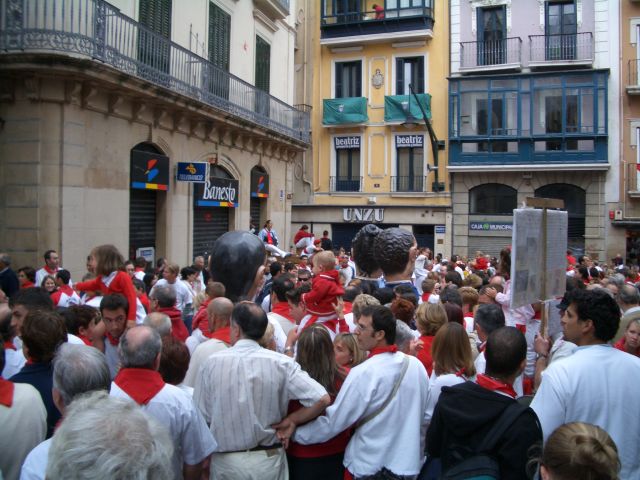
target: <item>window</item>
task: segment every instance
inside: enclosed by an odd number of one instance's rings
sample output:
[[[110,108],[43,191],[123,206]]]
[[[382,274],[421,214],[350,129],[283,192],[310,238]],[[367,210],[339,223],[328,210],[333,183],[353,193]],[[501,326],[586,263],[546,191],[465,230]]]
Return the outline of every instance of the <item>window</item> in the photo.
[[[362,97],[362,61],[352,61],[350,62],[337,62],[335,65],[335,98]]]
[[[493,65],[505,63],[506,55],[506,9],[504,5],[498,7],[484,8],[478,9],[477,16],[478,14],[478,50],[477,55],[478,61],[478,65]]]
[[[396,177],[392,179],[392,191],[399,192],[420,192],[424,191],[424,136],[420,135],[396,135]]]
[[[425,77],[424,66],[424,57],[412,57],[408,58],[396,58],[396,95],[409,95],[410,93],[409,85],[411,85],[415,94],[424,93],[424,81]]]
[[[469,213],[483,215],[513,215],[513,209],[517,208],[517,191],[513,188],[503,184],[490,183],[477,186],[473,188],[469,191]]]
[[[484,135],[488,136],[503,135],[507,134],[505,126],[504,103],[502,98],[491,98],[491,109],[489,109],[489,103],[488,99],[477,99],[477,131],[478,135]],[[478,145],[478,152],[507,152],[507,141],[493,141],[490,146],[489,142],[480,142]]]
[[[218,67],[228,72],[230,65],[230,37],[231,17],[228,13],[213,3],[210,3],[209,18],[208,45],[208,56],[210,61]]]
[[[270,87],[270,45],[263,39],[259,36],[256,36],[256,49],[255,72],[255,85],[257,89],[262,90],[256,92],[256,112],[268,117],[270,112],[270,96],[268,95]]]
[[[353,192],[357,192],[361,190],[360,179],[360,145],[361,137],[357,136],[351,136],[347,137],[334,137],[335,157],[335,169],[336,175],[332,179],[331,191]]]
[[[545,47],[545,58],[550,61],[559,60],[572,60],[576,58],[576,41],[577,27],[576,10],[574,2],[547,2],[546,7],[545,38],[546,42]]]
[[[140,11],[139,18],[140,24],[146,27],[155,33],[169,40],[171,35],[171,22],[172,0],[140,0]],[[164,72],[169,72],[169,68],[170,48],[169,41],[163,42],[159,42],[156,37],[141,29],[138,32],[138,53],[140,61],[151,67]]]
[[[560,199],[564,201],[565,209],[568,213],[568,248],[574,251],[582,251],[584,247],[585,221],[586,215],[586,194],[585,190],[574,185],[566,184],[550,184],[539,188],[534,193],[535,197]]]
[[[546,133],[556,134],[565,132],[568,133],[576,133],[579,131],[578,126],[578,97],[574,95],[566,95],[566,107],[565,109],[566,115],[563,116],[562,96],[549,96],[545,97],[545,115]],[[546,150],[562,150],[562,140],[552,140],[546,142]],[[577,150],[578,146],[577,140],[569,138],[566,142],[566,150]],[[565,120],[565,127],[563,130],[563,117]]]

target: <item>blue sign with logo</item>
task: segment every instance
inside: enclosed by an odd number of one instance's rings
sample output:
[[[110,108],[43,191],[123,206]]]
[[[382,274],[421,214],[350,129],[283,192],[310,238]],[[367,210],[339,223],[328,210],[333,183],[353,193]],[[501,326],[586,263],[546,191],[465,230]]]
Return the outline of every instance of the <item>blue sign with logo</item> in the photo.
[[[438,234],[445,234],[446,232],[446,226],[444,225],[436,225],[435,228],[435,233]]]
[[[176,177],[177,181],[182,181],[196,183],[205,183],[207,179],[207,175],[208,163],[204,162],[177,162],[177,170]]]
[[[469,223],[469,229],[473,231],[512,231],[513,227],[512,222],[493,222],[489,221],[485,222],[473,221]]]

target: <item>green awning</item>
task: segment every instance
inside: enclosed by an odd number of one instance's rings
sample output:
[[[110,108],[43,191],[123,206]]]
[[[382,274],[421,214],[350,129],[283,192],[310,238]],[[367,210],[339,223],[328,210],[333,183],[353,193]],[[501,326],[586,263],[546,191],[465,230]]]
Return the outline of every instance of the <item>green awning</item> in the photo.
[[[397,95],[393,96],[385,96],[385,111],[384,120],[387,122],[403,122],[407,120],[409,111],[415,120],[423,120],[423,115],[419,105],[414,96],[410,95]],[[431,95],[427,94],[417,94],[418,100],[426,113],[428,119],[431,119],[431,114],[430,105]]]
[[[349,98],[327,99],[323,100],[323,125],[333,125],[356,124],[368,122],[367,107],[367,99],[364,97]]]

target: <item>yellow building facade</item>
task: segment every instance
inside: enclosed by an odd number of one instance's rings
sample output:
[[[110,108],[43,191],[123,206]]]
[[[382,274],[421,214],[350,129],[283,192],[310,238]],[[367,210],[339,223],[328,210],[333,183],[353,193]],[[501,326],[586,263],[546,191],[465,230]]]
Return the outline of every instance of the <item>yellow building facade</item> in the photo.
[[[349,248],[354,234],[366,223],[376,223],[382,227],[399,226],[413,231],[419,245],[429,247],[437,253],[450,256],[451,197],[447,175],[447,153],[445,140],[447,136],[447,79],[449,64],[448,4],[441,0],[403,0],[382,2],[350,0],[323,0],[303,3],[301,11],[309,41],[299,45],[297,65],[305,64],[308,95],[304,102],[311,104],[312,147],[295,173],[291,231],[295,232],[298,225],[307,224],[318,237],[327,229],[335,246]],[[424,119],[425,114],[432,126],[432,136]]]

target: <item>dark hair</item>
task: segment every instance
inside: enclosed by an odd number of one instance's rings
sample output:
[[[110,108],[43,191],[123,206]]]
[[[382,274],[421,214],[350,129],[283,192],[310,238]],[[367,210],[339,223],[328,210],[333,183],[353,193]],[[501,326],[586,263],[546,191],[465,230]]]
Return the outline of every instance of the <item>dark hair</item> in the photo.
[[[98,313],[94,308],[86,305],[73,305],[59,312],[61,314],[65,322],[67,332],[75,335],[79,335],[79,328],[81,327],[86,329],[91,323],[96,321]]]
[[[489,335],[497,329],[505,326],[505,317],[502,308],[496,304],[481,304],[474,313],[474,322],[482,327],[485,333]]]
[[[445,275],[445,282],[452,283],[456,285],[457,287],[461,287],[462,285],[462,278],[458,272],[454,270],[448,270],[446,274]]]
[[[294,289],[295,285],[289,276],[279,276],[274,279],[272,287],[272,293],[275,293],[276,297],[279,302],[287,302],[287,292]]]
[[[190,356],[189,351],[186,345],[171,336],[162,339],[162,346],[159,369],[159,372],[165,382],[174,385],[178,385],[184,380],[189,366]]]
[[[282,271],[283,267],[281,263],[276,261],[272,262],[269,266],[270,276],[275,277]]]
[[[197,272],[194,268],[187,266],[188,267],[183,267],[180,272],[181,278],[182,280],[186,280],[189,276],[197,273]]]
[[[36,310],[28,312],[21,329],[21,337],[28,350],[29,358],[35,362],[41,363],[45,363],[52,360],[59,345],[67,341],[67,332],[63,319],[58,313],[53,311]]]
[[[464,326],[464,315],[461,307],[456,304],[449,302],[443,304],[445,310],[447,315],[448,322],[452,322],[457,323]]]
[[[9,306],[12,308],[17,305],[21,305],[28,310],[54,310],[54,305],[50,295],[46,290],[41,287],[30,287],[32,288],[21,289],[9,299]]]
[[[379,301],[381,305],[385,305],[391,303],[395,297],[395,294],[392,288],[388,287],[385,287],[377,289],[377,290],[371,295]]]
[[[288,273],[295,270],[297,268],[295,264],[291,262],[285,262],[284,265],[284,271]]]
[[[416,308],[412,302],[406,299],[402,298],[397,298],[392,301],[390,308],[396,320],[400,320],[408,324],[414,319],[415,310]]]
[[[113,311],[120,309],[124,309],[124,312],[128,312],[129,306],[127,299],[123,295],[119,294],[110,294],[103,297],[100,303],[100,312],[103,314],[104,310]]]
[[[46,250],[44,254],[44,261],[49,260],[52,253],[57,253],[56,250]]]
[[[268,319],[264,310],[259,306],[252,302],[242,301],[235,306],[232,312],[231,320],[240,327],[244,337],[257,341],[261,339],[264,334],[268,324]]]
[[[413,246],[415,242],[415,237],[410,231],[396,227],[392,227],[384,230],[378,234],[374,242],[374,255],[377,262],[385,275],[391,275],[403,272],[407,267],[409,260],[410,250]]]
[[[140,268],[146,269],[147,267],[147,262],[145,258],[146,257],[139,256],[138,258],[137,256],[134,262],[135,267]]]
[[[362,309],[361,316],[370,316],[372,319],[372,325],[374,332],[383,331],[385,334],[385,341],[388,345],[392,345],[395,343],[396,331],[396,323],[393,314],[389,308],[379,305],[367,305]]]
[[[380,268],[373,254],[373,248],[375,240],[382,230],[377,226],[373,224],[368,224],[363,227],[357,232],[352,241],[352,251],[354,261],[360,272],[366,276],[370,276]]]
[[[569,300],[569,305],[574,305],[578,316],[579,320],[583,321],[592,320],[594,327],[594,333],[595,337],[602,341],[607,342],[614,338],[619,326],[621,314],[620,308],[617,303],[605,289],[599,288],[591,290],[574,290],[570,293]]]
[[[587,267],[583,266],[579,266],[577,269],[578,272],[584,280],[589,278],[589,271]]]
[[[11,324],[11,319],[12,315],[11,310],[7,310],[4,314],[0,311],[0,341],[4,342],[11,341],[15,334],[15,328]]]
[[[305,289],[300,286],[286,292],[286,299],[292,303],[297,306],[302,300],[302,294],[305,293]]]
[[[33,267],[29,266],[25,266],[17,270],[18,273],[22,272],[28,278],[26,279],[32,283],[35,283],[36,271]]]
[[[525,337],[519,330],[514,327],[501,327],[491,333],[488,337],[485,350],[486,366],[486,374],[503,379],[517,373],[521,363],[526,358],[527,348],[527,343]]]
[[[145,288],[146,293],[148,294],[152,288],[152,283],[151,285],[152,280],[158,275],[154,272],[149,272],[151,273],[146,273],[143,278],[143,281]]]
[[[347,302],[353,302],[355,298],[356,297],[360,294],[363,293],[361,288],[358,286],[352,285],[344,288],[343,300]]]
[[[452,303],[462,308],[463,301],[462,303],[462,298],[460,294],[456,285],[448,285],[440,294],[440,301],[443,303]]]
[[[59,279],[66,285],[68,285],[70,281],[71,276],[69,271],[64,269],[59,269],[61,270],[58,270],[55,276]]]
[[[132,277],[132,282],[136,290],[142,290],[146,292],[146,287],[143,281],[138,278],[134,277],[133,279]]]

